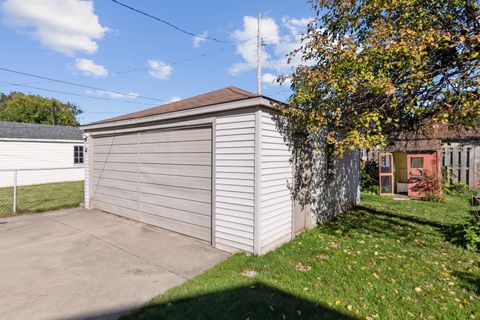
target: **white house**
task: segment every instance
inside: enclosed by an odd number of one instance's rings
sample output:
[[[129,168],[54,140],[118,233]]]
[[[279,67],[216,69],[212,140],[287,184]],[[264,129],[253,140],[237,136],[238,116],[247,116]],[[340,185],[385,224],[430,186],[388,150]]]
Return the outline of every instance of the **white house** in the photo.
[[[313,201],[305,208],[292,201],[293,169],[290,150],[275,121],[279,113],[274,100],[233,87],[229,87],[173,103],[83,126],[87,138],[85,195],[86,208],[94,208],[167,229],[206,241],[218,248],[231,252],[240,250],[257,254],[263,254],[291,239],[301,230],[314,225],[325,216],[330,216],[357,204],[359,189],[359,152],[353,152],[332,163],[328,177],[324,169],[323,150],[314,164],[317,169],[313,180],[314,192]]]
[[[85,173],[84,164],[84,147],[83,132],[78,128],[73,127],[0,121],[0,187],[13,186],[14,172],[17,171],[17,185],[30,185],[57,182],[84,180]]]

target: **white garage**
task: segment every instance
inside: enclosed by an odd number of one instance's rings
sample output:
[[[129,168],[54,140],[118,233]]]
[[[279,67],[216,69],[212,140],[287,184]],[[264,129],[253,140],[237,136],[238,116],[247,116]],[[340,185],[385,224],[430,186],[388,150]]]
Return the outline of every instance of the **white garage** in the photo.
[[[318,207],[312,204],[312,210],[302,210],[293,203],[290,188],[293,182],[293,169],[290,162],[291,152],[277,128],[274,118],[279,114],[276,101],[233,87],[219,90],[161,106],[91,124],[83,127],[87,136],[85,202],[87,208],[98,209],[207,241],[216,247],[231,252],[240,250],[257,254],[263,254],[292,238],[298,231],[316,224],[315,209],[334,212],[345,209],[357,203],[358,197],[358,153],[354,152],[336,162],[334,181],[319,183]]]

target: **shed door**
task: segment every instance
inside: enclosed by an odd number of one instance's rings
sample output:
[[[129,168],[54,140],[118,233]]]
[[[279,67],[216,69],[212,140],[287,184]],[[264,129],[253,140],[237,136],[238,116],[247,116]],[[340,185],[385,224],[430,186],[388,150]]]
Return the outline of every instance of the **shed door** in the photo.
[[[212,209],[211,202],[212,143],[211,128],[192,128],[186,129],[155,131],[95,138],[93,146],[93,206],[98,209],[211,242]]]
[[[431,174],[437,179],[440,175],[440,170],[438,158],[438,152],[434,152],[426,154],[407,154],[407,169],[409,185],[408,196],[412,198],[422,198],[426,195],[421,190],[417,190],[415,187],[418,182],[423,179],[427,170]]]
[[[379,187],[380,195],[392,195],[394,192],[394,188],[393,184],[394,176],[393,156],[392,153],[379,153]]]

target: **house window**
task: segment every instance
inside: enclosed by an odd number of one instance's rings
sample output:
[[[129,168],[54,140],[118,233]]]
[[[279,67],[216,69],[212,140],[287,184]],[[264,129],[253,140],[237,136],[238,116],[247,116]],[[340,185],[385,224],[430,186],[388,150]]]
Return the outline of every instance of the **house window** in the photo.
[[[83,164],[84,162],[84,147],[82,146],[74,146],[74,164]]]
[[[424,158],[422,157],[412,157],[411,160],[411,168],[420,168],[418,169],[424,168]]]

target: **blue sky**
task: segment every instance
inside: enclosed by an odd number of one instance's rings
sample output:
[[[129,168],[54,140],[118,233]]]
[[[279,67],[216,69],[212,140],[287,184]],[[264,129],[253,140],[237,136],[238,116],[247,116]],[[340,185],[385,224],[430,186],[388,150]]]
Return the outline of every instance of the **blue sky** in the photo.
[[[3,46],[0,52],[0,67],[120,92],[126,95],[73,86],[0,71],[0,91],[6,93],[14,90],[42,95],[76,103],[86,112],[78,118],[82,124],[138,110],[232,85],[256,92],[255,40],[227,44],[191,37],[118,5],[109,0],[86,1],[82,0],[0,0],[0,38]],[[292,66],[287,64],[285,54],[298,46],[300,37],[313,13],[306,1],[291,0],[203,1],[174,1],[120,0],[124,3],[159,17],[194,33],[229,41],[239,41],[253,37],[257,27],[255,17],[258,11],[263,15],[262,26],[265,43],[263,78],[263,94],[285,101],[289,94],[288,87],[273,84],[272,79],[291,70]],[[5,84],[5,82],[52,90],[61,91],[87,96],[82,97]],[[151,97],[159,100],[148,100],[140,97]],[[106,100],[89,98],[98,97]]]

